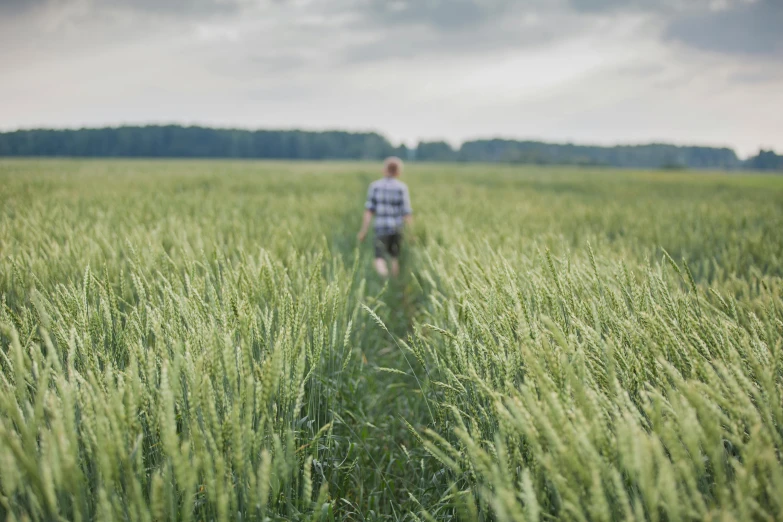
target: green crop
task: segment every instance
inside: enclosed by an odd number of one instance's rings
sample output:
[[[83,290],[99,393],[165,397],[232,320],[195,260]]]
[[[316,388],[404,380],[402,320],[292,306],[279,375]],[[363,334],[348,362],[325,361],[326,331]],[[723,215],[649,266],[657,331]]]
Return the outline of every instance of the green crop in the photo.
[[[783,518],[783,184],[782,177],[735,174],[557,169],[487,165],[408,165],[404,178],[411,190],[416,222],[405,238],[402,278],[386,283],[371,272],[371,246],[355,243],[367,184],[377,176],[377,164],[315,163],[18,160],[0,163],[0,518],[6,520],[651,520],[778,520]]]

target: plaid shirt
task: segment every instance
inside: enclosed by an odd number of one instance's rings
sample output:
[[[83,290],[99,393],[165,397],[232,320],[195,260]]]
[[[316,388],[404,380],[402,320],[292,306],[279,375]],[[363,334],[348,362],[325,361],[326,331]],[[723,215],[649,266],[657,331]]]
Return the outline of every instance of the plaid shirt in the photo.
[[[407,185],[395,178],[386,177],[372,183],[369,188],[365,208],[373,213],[375,217],[374,227],[376,236],[387,236],[401,232],[404,222],[403,217],[412,213]]]

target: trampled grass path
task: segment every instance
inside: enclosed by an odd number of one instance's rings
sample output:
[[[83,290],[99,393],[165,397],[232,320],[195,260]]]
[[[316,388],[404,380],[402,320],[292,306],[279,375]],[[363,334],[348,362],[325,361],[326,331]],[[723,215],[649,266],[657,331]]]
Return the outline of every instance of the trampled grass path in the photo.
[[[444,506],[443,497],[448,495],[452,481],[447,472],[421,445],[417,435],[412,432],[434,427],[433,411],[427,401],[428,383],[425,369],[405,347],[405,342],[413,331],[417,315],[426,298],[417,280],[417,259],[414,244],[407,244],[401,260],[402,272],[400,278],[383,281],[371,270],[371,244],[364,244],[358,252],[367,284],[367,298],[362,312],[372,317],[373,331],[358,349],[357,372],[351,379],[342,381],[341,409],[332,411],[336,425],[335,432],[343,435],[355,458],[350,466],[343,466],[343,477],[339,484],[330,484],[330,490],[338,499],[338,515],[355,520],[417,520],[426,506]],[[357,255],[356,250],[344,256]]]

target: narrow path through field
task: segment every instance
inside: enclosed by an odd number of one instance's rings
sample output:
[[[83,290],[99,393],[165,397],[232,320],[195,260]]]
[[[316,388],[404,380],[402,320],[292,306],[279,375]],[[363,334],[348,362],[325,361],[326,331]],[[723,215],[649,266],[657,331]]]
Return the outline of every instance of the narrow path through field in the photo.
[[[333,497],[337,497],[340,515],[353,520],[412,520],[425,507],[442,503],[442,497],[448,493],[450,482],[438,462],[423,450],[409,425],[419,430],[433,424],[433,416],[426,398],[428,384],[424,369],[412,354],[406,352],[400,344],[412,331],[418,309],[426,298],[414,280],[416,257],[407,243],[402,259],[402,275],[385,283],[372,271],[370,249],[366,244],[361,251],[361,271],[367,282],[366,305],[373,309],[388,331],[377,324],[362,336],[355,372],[345,376],[341,384],[340,410],[332,412],[336,423],[335,431],[345,438],[352,459],[350,467],[344,465],[337,484],[329,484]]]

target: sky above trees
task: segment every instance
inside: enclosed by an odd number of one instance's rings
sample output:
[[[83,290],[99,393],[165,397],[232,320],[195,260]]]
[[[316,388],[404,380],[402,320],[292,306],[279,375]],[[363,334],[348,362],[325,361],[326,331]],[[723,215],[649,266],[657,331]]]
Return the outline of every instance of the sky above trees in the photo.
[[[731,146],[745,157],[761,147],[783,149],[783,2],[777,0],[480,0],[0,0],[0,129],[175,122],[251,128],[281,128],[377,130],[395,140],[412,144],[421,139],[445,139],[454,144],[471,138],[496,136],[605,144],[658,141]]]

